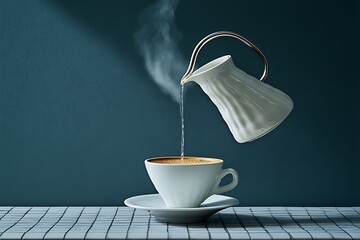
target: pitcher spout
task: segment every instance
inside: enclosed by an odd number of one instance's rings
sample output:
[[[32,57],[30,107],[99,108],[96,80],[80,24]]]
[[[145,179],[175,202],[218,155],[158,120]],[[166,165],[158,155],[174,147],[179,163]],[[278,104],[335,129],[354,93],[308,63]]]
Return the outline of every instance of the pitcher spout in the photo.
[[[195,71],[190,75],[188,76],[184,76],[181,81],[181,85],[191,81],[198,82],[196,83],[200,84],[201,80],[206,78],[207,79],[211,79],[217,75],[218,73],[219,75],[219,69],[221,69],[221,71],[226,71],[230,68],[234,68],[235,66],[230,55],[227,55],[220,57],[206,64]]]

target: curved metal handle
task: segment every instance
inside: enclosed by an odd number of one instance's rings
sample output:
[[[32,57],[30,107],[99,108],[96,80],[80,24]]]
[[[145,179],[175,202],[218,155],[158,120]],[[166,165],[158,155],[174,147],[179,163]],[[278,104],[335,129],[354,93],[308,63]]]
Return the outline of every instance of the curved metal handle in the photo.
[[[249,47],[253,49],[261,58],[264,64],[264,70],[262,75],[260,79],[260,81],[264,81],[266,78],[268,74],[268,62],[265,56],[262,52],[261,50],[248,40],[242,36],[233,32],[227,31],[219,31],[210,34],[202,39],[196,46],[192,54],[188,68],[181,80],[181,84],[184,84],[187,79],[191,76],[194,70],[197,57],[201,49],[205,44],[214,39],[220,37],[232,37],[237,39],[241,41]]]

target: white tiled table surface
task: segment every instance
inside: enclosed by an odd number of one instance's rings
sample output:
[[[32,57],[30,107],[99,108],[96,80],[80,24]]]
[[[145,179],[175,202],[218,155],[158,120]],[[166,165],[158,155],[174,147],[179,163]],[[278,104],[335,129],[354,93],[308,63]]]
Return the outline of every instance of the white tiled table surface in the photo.
[[[125,207],[0,207],[0,239],[360,239],[360,207],[350,207],[336,208],[330,207],[322,208],[310,207],[306,208],[300,207],[236,207],[226,209],[212,216],[205,222],[193,224],[172,224],[160,223],[151,215],[147,211],[135,210]]]

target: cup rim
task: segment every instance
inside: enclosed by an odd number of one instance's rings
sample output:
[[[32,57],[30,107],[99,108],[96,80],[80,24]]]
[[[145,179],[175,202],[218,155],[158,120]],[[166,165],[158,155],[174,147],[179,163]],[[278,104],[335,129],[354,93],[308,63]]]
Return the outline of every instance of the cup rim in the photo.
[[[184,156],[185,159],[192,158],[202,159],[214,161],[214,160],[217,162],[205,163],[198,163],[184,164],[166,163],[158,163],[152,162],[152,160],[163,159],[178,159],[182,157],[180,156],[162,156],[160,157],[154,157],[148,158],[144,161],[146,165],[147,164],[155,165],[172,166],[203,166],[219,164],[223,163],[223,160],[218,158],[207,157],[197,156]]]

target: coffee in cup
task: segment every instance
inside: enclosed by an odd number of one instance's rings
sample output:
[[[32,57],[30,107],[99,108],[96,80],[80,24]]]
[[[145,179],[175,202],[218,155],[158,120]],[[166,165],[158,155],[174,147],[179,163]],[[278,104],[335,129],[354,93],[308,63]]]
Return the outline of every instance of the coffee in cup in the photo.
[[[163,157],[165,158],[159,158],[151,159],[148,161],[153,163],[168,164],[203,164],[218,163],[222,161],[215,159],[209,159],[192,157],[188,157],[180,158],[182,157],[173,158],[169,158]]]
[[[223,164],[223,160],[214,158],[198,157],[178,157],[162,157],[152,158],[145,160],[145,165],[150,178],[156,189],[168,207],[177,208],[191,208],[200,206],[200,204],[213,194],[217,194],[229,191],[236,187],[238,183],[238,175],[236,171],[230,168],[226,169],[222,169]],[[219,186],[222,178],[229,174],[233,175],[233,179],[231,183],[224,186]]]

